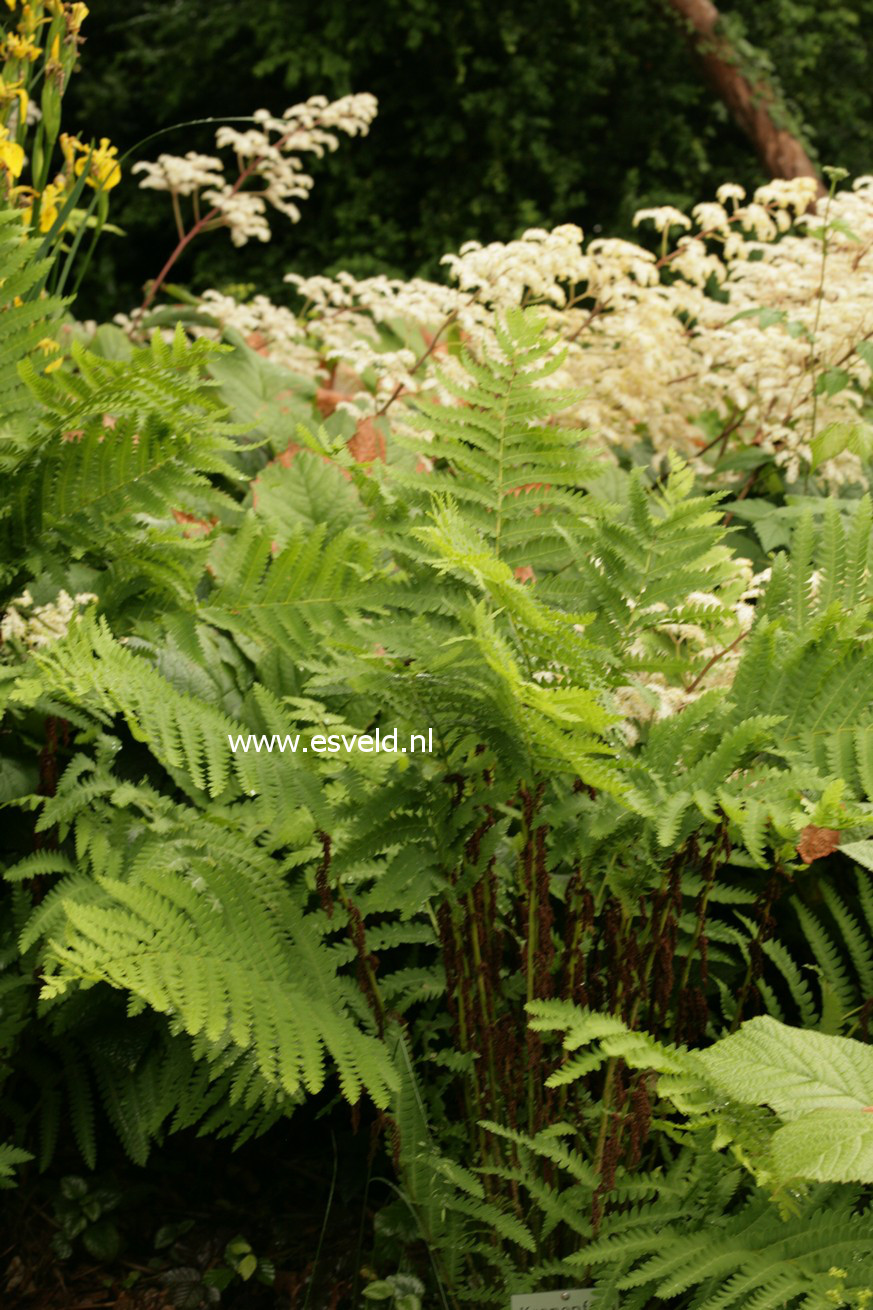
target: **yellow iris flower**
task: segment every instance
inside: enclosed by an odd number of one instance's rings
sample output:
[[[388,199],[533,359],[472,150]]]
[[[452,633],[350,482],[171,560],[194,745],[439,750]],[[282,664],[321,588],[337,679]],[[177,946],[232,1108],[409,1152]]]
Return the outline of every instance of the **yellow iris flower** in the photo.
[[[48,232],[56,220],[59,210],[59,201],[63,194],[63,186],[58,183],[49,183],[43,189],[40,200],[39,227],[41,233]],[[17,194],[27,194],[30,198],[30,202],[22,211],[24,222],[29,228],[33,223],[33,209],[37,194],[32,188],[23,188],[16,188]]]
[[[67,15],[67,20],[68,30],[76,35],[89,12],[87,5],[78,1],[70,5]]]
[[[17,26],[19,33],[26,36],[32,36],[39,27],[51,21],[48,17],[44,17],[41,12],[35,12],[31,3],[24,3],[22,7],[21,17]]]
[[[7,127],[0,127],[0,167],[6,172],[8,179],[16,179],[21,173],[24,165],[25,157],[23,148],[15,142],[8,139],[9,135]]]
[[[6,37],[4,44],[7,59],[36,61],[42,53],[39,46],[35,43],[30,35],[19,35],[15,33],[9,33]]]
[[[65,162],[65,168],[72,174],[74,166],[76,151],[87,150],[77,138],[68,133],[62,132],[59,137],[59,143]]]
[[[103,137],[99,146],[90,151],[90,165],[87,178],[87,184],[98,190],[110,190],[121,180],[121,169],[116,157],[117,147],[110,145],[109,138]],[[87,164],[90,148],[74,142],[75,146],[84,153],[76,162],[75,169],[77,176],[81,176]]]

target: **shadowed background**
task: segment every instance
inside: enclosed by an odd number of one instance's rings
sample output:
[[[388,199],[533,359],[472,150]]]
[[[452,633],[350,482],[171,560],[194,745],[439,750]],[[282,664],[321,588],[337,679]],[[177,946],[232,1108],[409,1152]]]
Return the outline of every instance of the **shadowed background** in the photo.
[[[284,271],[436,274],[440,256],[468,239],[507,240],[530,226],[575,221],[588,233],[629,234],[633,212],[642,205],[667,202],[683,207],[710,196],[725,179],[754,185],[765,177],[752,148],[707,84],[672,11],[660,0],[624,0],[608,7],[597,0],[520,0],[500,12],[483,0],[386,0],[376,9],[366,0],[324,0],[315,8],[298,0],[262,0],[255,6],[223,0],[130,1],[91,0],[80,74],[70,83],[67,121],[85,137],[108,135],[123,151],[153,131],[196,117],[245,115],[262,106],[276,113],[316,92],[334,98],[351,91],[370,91],[379,98],[379,115],[368,138],[343,142],[335,155],[314,163],[315,189],[297,226],[275,224],[273,242],[236,251],[222,233],[197,244],[175,273],[197,290],[247,281],[280,298]],[[817,5],[796,0],[724,0],[723,25],[740,56],[779,88],[796,131],[814,158],[862,173],[873,167],[873,89],[867,67],[868,36],[873,36],[873,0]],[[157,194],[140,191],[129,174],[113,197],[113,218],[129,235],[103,240],[78,312],[102,316],[138,301],[141,285],[156,272],[174,241],[169,208]],[[141,157],[213,148],[213,129],[187,127],[145,148]]]

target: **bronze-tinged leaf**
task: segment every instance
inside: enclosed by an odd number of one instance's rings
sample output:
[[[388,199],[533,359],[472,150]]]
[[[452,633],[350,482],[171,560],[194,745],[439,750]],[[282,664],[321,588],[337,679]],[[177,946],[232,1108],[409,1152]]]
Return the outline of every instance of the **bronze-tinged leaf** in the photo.
[[[320,387],[316,390],[315,403],[323,418],[328,418],[334,413],[339,403],[345,401],[353,399],[349,394],[332,388]]]
[[[354,434],[347,444],[347,448],[357,462],[362,463],[368,463],[378,460],[385,461],[386,449],[385,437],[376,427],[372,419],[368,418],[359,421]]]
[[[832,829],[809,825],[802,830],[799,843],[796,848],[800,857],[806,864],[810,864],[815,860],[829,855],[839,848],[840,840],[840,831]]]
[[[183,526],[183,535],[187,538],[196,538],[211,532],[218,521],[213,515],[209,520],[202,519],[193,514],[182,511],[174,508],[173,515],[176,521]]]
[[[269,354],[269,343],[266,337],[258,331],[254,331],[245,337],[245,343],[253,350],[266,358]]]

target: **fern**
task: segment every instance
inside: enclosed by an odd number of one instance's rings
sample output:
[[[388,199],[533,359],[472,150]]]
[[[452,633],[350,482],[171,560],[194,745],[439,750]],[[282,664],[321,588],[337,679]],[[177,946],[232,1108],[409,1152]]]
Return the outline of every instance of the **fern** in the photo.
[[[103,784],[106,802],[95,810],[96,792],[77,814],[69,803],[82,805],[82,772],[46,808],[45,823],[73,823],[80,867],[61,878],[31,920],[22,943],[46,939],[44,998],[53,999],[99,980],[128,993],[137,1010],[146,1005],[200,1042],[199,1055],[223,1068],[231,1055],[249,1053],[261,1087],[282,1089],[288,1097],[321,1088],[326,1077],[325,1056],[330,1055],[345,1094],[354,1103],[365,1085],[376,1102],[383,1102],[393,1079],[382,1047],[349,1016],[347,1000],[323,945],[318,916],[305,916],[272,859],[252,842],[248,806],[234,823],[230,812],[220,823],[137,789],[121,787],[105,768],[94,784]]]
[[[32,1159],[31,1153],[5,1143],[0,1143],[0,1189],[7,1188],[14,1185],[14,1172],[16,1167]]]
[[[436,466],[429,476],[408,480],[395,473],[394,482],[426,497],[448,495],[462,505],[466,521],[492,548],[495,555],[509,565],[549,566],[566,553],[558,525],[577,514],[583,485],[597,466],[577,442],[580,434],[549,426],[549,419],[565,408],[573,396],[539,385],[561,368],[562,356],[544,336],[540,320],[513,309],[496,329],[500,354],[486,359],[463,353],[464,381],[440,374],[442,382],[459,403],[451,408],[420,400],[416,426],[427,435],[427,453]]]
[[[873,1182],[873,1127],[867,1115],[873,1076],[873,1053],[865,1044],[849,1039],[789,1028],[766,1016],[753,1019],[700,1053],[661,1044],[646,1034],[634,1032],[617,1019],[546,1002],[528,1005],[535,1031],[564,1031],[563,1048],[570,1053],[593,1044],[600,1061],[620,1059],[629,1068],[651,1070],[659,1075],[657,1092],[687,1117],[693,1129],[715,1123],[717,1147],[730,1146],[760,1181],[781,1186],[803,1182]],[[588,1072],[591,1065],[579,1064],[558,1071],[551,1081],[564,1085]],[[746,1115],[738,1107],[769,1107],[777,1116]]]
[[[18,802],[4,892],[14,916],[7,955],[20,1008],[10,1037],[29,1048],[3,1090],[19,1136],[46,1164],[65,1121],[90,1165],[107,1119],[134,1160],[184,1126],[244,1140],[337,1082],[350,1102],[366,1094],[382,1110],[399,1158],[399,1183],[448,1297],[485,1305],[598,1268],[601,1295],[643,1305],[656,1294],[715,1306],[724,1277],[728,1304],[819,1296],[824,1252],[834,1235],[818,1211],[824,1197],[863,1236],[867,1217],[851,1181],[822,1191],[818,1179],[867,1177],[867,1155],[831,1154],[830,1121],[811,1124],[793,1218],[754,1189],[796,1166],[799,1129],[765,1098],[730,1093],[705,1064],[719,1038],[764,1007],[777,1019],[863,1038],[873,980],[868,729],[870,510],[806,523],[741,629],[733,608],[746,588],[713,497],[701,497],[677,460],[659,482],[594,466],[579,435],[554,422],[567,397],[546,387],[560,359],[532,317],[510,314],[493,355],[466,351],[449,381],[458,405],[422,407],[416,449],[425,440],[434,471],[412,475],[403,460],[365,473],[326,448],[267,466],[230,423],[205,374],[224,358],[204,343],[159,342],[114,363],[77,349],[69,368],[42,378],[26,367],[34,420],[14,472],[6,548],[8,595],[94,592],[99,600],[47,645],[12,638],[3,648],[4,798]],[[434,754],[325,756],[232,749],[249,736],[370,731],[433,732]],[[623,692],[655,685],[681,692],[679,714],[622,719]],[[777,1267],[802,1217],[815,1237],[804,1266]],[[806,830],[829,833],[828,858],[805,865]],[[724,675],[698,696],[709,667]]]
[[[753,1197],[735,1214],[726,1217],[717,1209],[704,1208],[692,1191],[681,1219],[592,1244],[576,1262],[597,1271],[596,1291],[605,1305],[642,1307],[653,1299],[680,1297],[692,1310],[724,1310],[738,1306],[829,1305],[836,1295],[856,1293],[871,1283],[871,1265],[868,1255],[872,1216],[859,1194],[852,1189],[820,1188],[808,1197],[800,1215],[785,1221],[765,1198]]]
[[[7,476],[25,456],[32,440],[30,424],[34,409],[30,393],[19,373],[19,365],[35,353],[42,339],[51,339],[63,312],[64,303],[55,297],[30,295],[42,283],[50,264],[49,260],[39,258],[40,241],[25,237],[18,211],[3,208],[0,212],[0,262],[4,270],[0,298],[0,471]]]
[[[231,541],[221,540],[212,565],[218,584],[200,607],[201,619],[242,636],[251,636],[265,646],[283,647],[286,643],[304,651],[311,647],[315,633],[326,629],[334,636],[344,623],[348,624],[363,610],[367,593],[361,590],[370,564],[368,543],[355,537],[350,530],[339,533],[328,542],[322,525],[307,533],[301,528],[294,532],[278,555],[255,519],[247,521]]]
[[[675,641],[669,638],[670,631],[691,624],[710,626],[719,606],[712,608],[712,599],[737,576],[716,496],[693,496],[693,472],[673,456],[665,483],[647,490],[642,470],[635,470],[622,485],[622,501],[616,504],[602,496],[597,481],[593,482],[589,515],[578,517],[565,528],[572,550],[573,567],[545,580],[543,594],[566,607],[592,612],[596,617],[590,632],[605,648],[621,651],[625,667],[642,671],[680,669],[687,678],[699,667],[686,658],[675,661]]]
[[[34,572],[63,571],[69,558],[86,562],[105,606],[115,607],[134,591],[166,591],[188,599],[202,570],[203,540],[187,535],[189,521],[206,526],[236,512],[235,502],[215,483],[218,478],[232,485],[240,475],[229,458],[235,445],[218,400],[209,394],[200,375],[213,348],[207,343],[188,344],[180,332],[171,346],[158,337],[126,361],[105,360],[74,345],[75,371],[63,369],[42,377],[28,360],[20,371],[38,404],[26,459],[22,458],[9,488],[9,512],[3,545],[6,558],[23,560]]]

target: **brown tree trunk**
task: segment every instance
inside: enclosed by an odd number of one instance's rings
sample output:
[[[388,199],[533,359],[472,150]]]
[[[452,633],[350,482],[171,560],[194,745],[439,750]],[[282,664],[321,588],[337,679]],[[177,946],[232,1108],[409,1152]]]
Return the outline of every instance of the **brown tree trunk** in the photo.
[[[800,141],[784,127],[779,126],[773,114],[778,105],[772,87],[765,82],[752,83],[742,72],[736,52],[730,42],[718,29],[720,14],[712,0],[668,0],[669,5],[684,22],[691,44],[701,61],[707,80],[726,105],[737,124],[750,140],[764,168],[773,178],[813,177],[819,182],[820,192],[825,193],[818,171]]]

